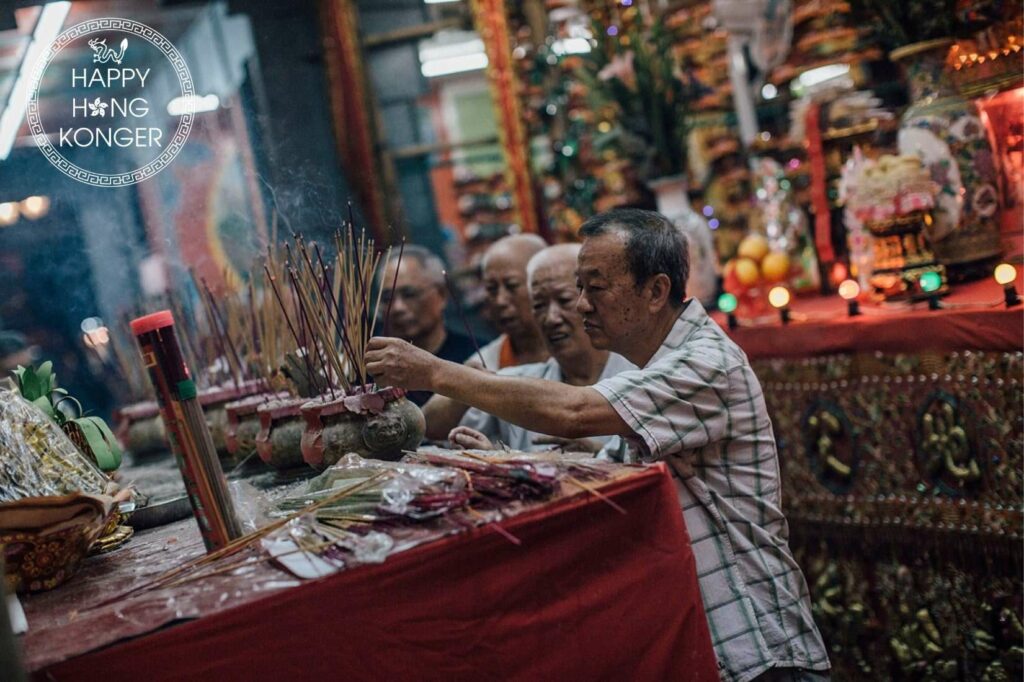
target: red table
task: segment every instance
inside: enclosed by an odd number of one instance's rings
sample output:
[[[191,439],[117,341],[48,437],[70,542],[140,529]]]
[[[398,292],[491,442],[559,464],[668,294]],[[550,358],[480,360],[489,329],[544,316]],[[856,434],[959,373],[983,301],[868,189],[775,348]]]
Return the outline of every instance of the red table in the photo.
[[[903,307],[862,304],[863,315],[851,318],[839,296],[795,299],[791,306],[792,322],[783,328],[777,315],[728,332],[749,357],[762,386],[778,447],[785,512],[791,528],[791,547],[807,578],[817,623],[829,648],[835,679],[948,679],[1021,678],[1020,661],[1001,669],[1020,647],[1020,635],[1001,624],[1024,619],[1024,590],[1020,578],[1024,529],[1024,417],[1024,306],[1005,308],[1002,288],[991,279],[953,286],[939,311],[929,310],[926,301]]]
[[[757,324],[742,320],[739,328],[726,331],[750,358],[801,358],[838,353],[874,352],[893,353],[930,351],[942,352],[966,349],[986,351],[1024,348],[1024,306],[1005,309],[1002,288],[989,278],[968,284],[955,285],[950,294],[941,300],[942,310],[931,311],[925,301],[888,307],[862,303],[860,316],[848,318],[845,301],[838,296],[795,298],[791,306],[792,322],[784,327],[776,315],[758,320]],[[727,330],[725,316],[715,312],[714,319]],[[1023,283],[1019,276],[1016,285],[1019,292]]]
[[[222,605],[223,581],[214,589],[197,582],[178,587],[182,601],[198,609],[198,619],[150,632],[164,623],[128,623],[128,630],[143,636],[115,644],[116,632],[103,641],[103,610],[85,610],[105,597],[90,566],[61,590],[84,595],[73,613],[49,614],[44,596],[25,599],[30,628],[23,645],[36,679],[57,680],[256,680],[329,679],[548,680],[552,679],[717,680],[718,676],[688,540],[673,485],[663,466],[658,464],[602,487],[602,491],[629,512],[625,516],[594,496],[582,494],[560,500],[501,522],[522,544],[518,547],[486,526],[395,555],[380,565],[365,566],[289,589],[274,590],[234,608]],[[122,569],[113,592],[126,590]],[[92,575],[93,585],[80,585],[80,577]],[[130,609],[121,608],[121,619],[131,620]],[[116,553],[100,560],[116,561]]]

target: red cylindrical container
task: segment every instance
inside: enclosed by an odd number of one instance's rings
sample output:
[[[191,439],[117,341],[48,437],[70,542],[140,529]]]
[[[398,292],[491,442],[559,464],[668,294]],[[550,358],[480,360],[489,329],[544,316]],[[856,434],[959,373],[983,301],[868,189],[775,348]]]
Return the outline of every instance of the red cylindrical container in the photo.
[[[133,320],[131,326],[140,346],[142,358],[154,386],[171,448],[175,455],[199,526],[208,552],[222,547],[242,535],[227,488],[227,484],[198,399],[196,387],[185,364],[175,332],[172,314],[165,310]]]

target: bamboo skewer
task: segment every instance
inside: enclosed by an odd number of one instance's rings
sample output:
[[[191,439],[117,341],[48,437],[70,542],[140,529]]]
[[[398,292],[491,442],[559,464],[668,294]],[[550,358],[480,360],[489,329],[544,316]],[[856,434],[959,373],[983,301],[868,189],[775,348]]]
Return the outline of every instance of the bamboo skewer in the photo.
[[[324,297],[324,306],[334,327],[334,332],[343,348],[343,353],[351,352],[346,330],[342,323],[342,314],[339,308],[337,291],[340,287],[340,281],[339,276],[340,268],[335,269],[333,278],[329,276],[329,271],[324,262],[318,245],[314,245],[315,255],[326,284],[325,290],[328,295]],[[336,345],[332,336],[332,346]],[[345,390],[351,390],[348,385]]]
[[[206,284],[205,280],[200,280],[201,284],[200,293],[200,298],[204,308],[204,314],[208,324],[212,332],[211,337],[213,340],[216,350],[217,358],[222,358],[227,365],[231,377],[236,389],[240,388],[238,377],[234,372],[230,358],[223,337],[219,332],[213,313],[211,309],[214,305],[212,294]]]
[[[278,301],[289,330],[295,340],[297,347],[296,353],[301,355],[306,364],[311,384],[315,385],[314,373],[311,362],[308,356],[308,352],[304,352],[304,347],[287,313],[287,309],[275,283],[275,279],[266,265],[264,267],[269,283]]]
[[[209,300],[209,308],[212,312],[213,317],[212,321],[215,334],[222,339],[222,349],[225,345],[231,354],[224,357],[230,368],[232,358],[235,364],[233,374],[236,378],[235,383],[237,388],[240,381],[244,381],[247,377],[243,361],[232,339],[229,328],[222,317],[211,290],[204,278],[201,283]]]
[[[465,509],[483,523],[485,527],[492,528],[515,546],[521,546],[522,542],[515,536],[500,525],[497,521],[489,520],[483,514],[469,506],[466,506]]]
[[[610,498],[602,493],[595,487],[585,483],[572,476],[566,476],[567,481],[579,487],[593,495],[623,515],[629,514],[625,509]]]
[[[455,302],[456,308],[461,321],[470,339],[483,368],[487,369],[486,363],[482,355],[481,349],[465,315],[459,294],[454,288],[448,276],[447,270],[443,270],[442,272],[447,290]]]
[[[391,293],[385,314],[384,328],[383,333],[387,336],[390,332],[390,314],[395,295],[395,290],[397,286],[397,279],[404,252],[405,239],[404,235],[399,250],[398,258],[396,263],[395,272],[392,284]]]
[[[299,307],[299,312],[297,316],[300,321],[300,325],[304,326],[308,329],[309,333],[307,337],[308,341],[306,347],[307,356],[311,354],[309,348],[311,344],[316,353],[315,357],[319,358],[324,375],[324,380],[327,389],[330,393],[332,400],[335,398],[326,362],[324,358],[322,349],[315,336],[310,320],[310,316],[303,299],[305,293],[299,284],[297,275],[293,267],[289,267],[288,272],[290,278],[295,292]]]
[[[368,390],[365,357],[369,340],[375,331],[383,294],[382,285],[373,297],[373,289],[381,264],[390,258],[394,250],[376,250],[372,237],[363,229],[357,233],[353,211],[350,206],[349,219],[334,235],[336,254],[332,269],[325,261],[318,244],[306,242],[301,235],[293,234],[294,244],[284,243],[285,263],[279,267],[274,263],[273,252],[268,248],[267,262],[264,267],[268,283],[273,291],[279,312],[286,322],[299,352],[303,355],[311,384],[319,391],[334,394],[336,388],[350,394]],[[265,333],[272,316],[266,315],[263,326]],[[289,291],[285,293],[277,283],[278,279]]]
[[[325,505],[335,503],[368,487],[387,474],[387,471],[382,471],[333,495],[310,505],[264,527],[230,542],[219,550],[198,557],[164,573],[152,580],[135,587],[121,594],[89,607],[85,610],[91,610],[117,602],[132,594],[164,586],[173,578],[201,566],[206,565],[225,557],[231,556],[244,549],[300,516],[313,512]]]
[[[610,506],[618,512],[624,515],[628,513],[623,507],[607,496],[600,492],[597,488],[582,481],[571,475],[567,475],[566,480],[596,497]],[[462,450],[459,454],[468,458],[485,463],[492,464],[494,460],[500,458],[487,458],[468,451]],[[498,461],[509,461],[509,458],[502,458]]]

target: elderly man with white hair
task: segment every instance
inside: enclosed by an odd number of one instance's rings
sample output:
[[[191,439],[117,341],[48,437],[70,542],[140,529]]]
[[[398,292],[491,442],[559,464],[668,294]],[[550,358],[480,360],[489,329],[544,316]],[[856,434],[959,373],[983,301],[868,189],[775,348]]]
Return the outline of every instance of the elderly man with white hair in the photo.
[[[636,367],[619,354],[594,348],[585,331],[582,317],[575,307],[578,296],[575,280],[577,258],[581,247],[577,244],[564,244],[546,248],[531,258],[527,266],[527,279],[533,318],[538,326],[551,357],[547,361],[509,367],[498,371],[501,375],[539,378],[579,386],[588,386],[613,375]],[[474,408],[468,411],[460,425],[451,431],[449,438],[453,444],[466,448],[489,449],[504,445],[514,450],[524,451],[549,449],[556,445],[570,450],[598,451],[610,440],[608,436],[589,439],[569,440],[535,433]]]
[[[463,359],[466,365],[491,371],[524,364],[542,362],[548,359],[548,352],[531,312],[526,267],[531,258],[546,247],[544,240],[536,234],[519,234],[502,238],[490,246],[484,254],[481,264],[488,316],[501,333],[495,340]],[[423,406],[427,439],[442,441],[452,428],[462,423],[467,424],[464,417],[469,406],[436,394]]]

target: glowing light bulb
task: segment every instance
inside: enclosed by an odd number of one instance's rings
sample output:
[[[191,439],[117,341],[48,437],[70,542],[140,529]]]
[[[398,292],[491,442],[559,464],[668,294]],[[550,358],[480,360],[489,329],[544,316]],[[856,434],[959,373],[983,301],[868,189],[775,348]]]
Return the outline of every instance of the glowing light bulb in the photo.
[[[937,272],[931,271],[923,274],[919,280],[921,288],[924,292],[931,293],[937,291],[941,286],[942,282],[941,277]]]
[[[738,322],[735,313],[738,303],[736,296],[730,293],[722,293],[718,299],[718,309],[727,314],[727,322],[729,329],[734,329],[738,326]]]
[[[780,321],[784,325],[788,324],[790,320],[790,312],[788,306],[790,299],[790,292],[785,286],[776,286],[769,291],[768,298],[770,304],[779,310]]]
[[[50,205],[50,200],[44,196],[30,196],[23,200],[20,206],[21,210],[21,214],[30,219],[34,220],[43,216],[48,212]]]
[[[997,283],[1004,286],[1011,284],[1016,281],[1017,273],[1016,268],[1012,265],[1008,263],[1001,263],[995,268],[994,277]]]
[[[928,294],[928,306],[930,310],[939,310],[941,306],[939,302],[939,295],[938,291],[942,285],[942,279],[938,272],[931,271],[923,274],[919,278],[918,283],[922,291]]]
[[[848,301],[856,299],[860,293],[860,289],[859,285],[855,280],[847,279],[840,284],[838,288],[839,296]]]
[[[776,286],[769,291],[769,303],[776,308],[784,308],[789,304],[791,296],[789,290],[783,286]]]
[[[995,280],[1004,287],[1004,297],[1005,303],[1008,308],[1016,305],[1020,303],[1020,299],[1014,284],[1016,280],[1017,274],[1016,268],[1008,263],[1002,263],[995,268],[994,275]]]
[[[10,225],[17,221],[19,213],[18,204],[14,202],[5,202],[0,204],[0,226],[5,226]]]
[[[848,279],[839,284],[838,291],[840,297],[847,301],[848,312],[848,316],[852,317],[860,314],[859,307],[859,303],[857,299],[860,293],[860,287],[856,280]]]

